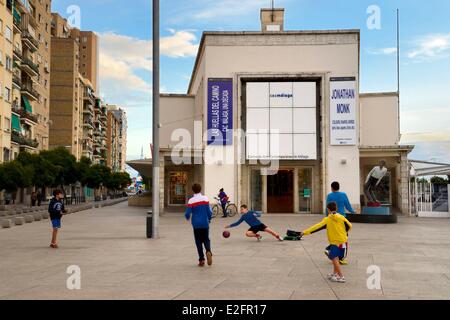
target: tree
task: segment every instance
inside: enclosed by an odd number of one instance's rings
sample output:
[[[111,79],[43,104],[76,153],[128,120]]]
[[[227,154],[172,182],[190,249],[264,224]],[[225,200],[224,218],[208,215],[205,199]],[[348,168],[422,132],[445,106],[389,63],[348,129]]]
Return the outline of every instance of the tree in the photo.
[[[17,161],[22,164],[25,168],[29,168],[32,172],[32,177],[31,184],[36,187],[43,188],[54,185],[55,181],[55,166],[46,159],[39,154],[32,154],[25,152],[21,152],[17,158]]]
[[[432,178],[431,179],[431,183],[435,185],[447,185],[449,184],[449,180],[446,179],[442,177],[436,176]]]
[[[12,200],[15,201],[16,193],[19,188],[26,188],[32,186],[33,169],[29,166],[24,167],[20,162],[15,160],[16,161],[9,162],[2,165],[0,171],[1,171],[0,176],[2,179],[1,186],[2,190],[13,194]]]
[[[120,172],[120,181],[121,187],[120,185],[121,190],[128,188],[132,183],[132,180],[128,172]]]
[[[52,187],[60,187],[64,193],[64,185],[67,185],[76,183],[78,177],[76,165],[76,159],[65,147],[61,147],[48,151],[41,151],[40,155],[46,160],[51,163],[54,169],[55,177]]]
[[[76,163],[76,167],[77,181],[79,181],[80,182],[82,186],[86,186],[87,182],[85,178],[87,174],[88,171],[92,165],[92,161],[88,158],[86,157],[82,157],[79,162]]]
[[[90,167],[89,168],[86,172],[83,179],[85,183],[86,186],[95,190],[96,190],[104,186],[108,183],[111,178],[111,170],[110,168],[103,165],[101,165],[97,164]]]

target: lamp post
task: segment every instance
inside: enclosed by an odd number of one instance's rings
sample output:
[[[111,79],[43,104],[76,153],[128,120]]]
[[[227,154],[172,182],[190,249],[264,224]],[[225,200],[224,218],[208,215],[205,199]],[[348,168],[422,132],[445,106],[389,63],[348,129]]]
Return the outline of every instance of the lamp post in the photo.
[[[160,39],[159,0],[153,0],[153,35],[152,39],[153,49],[153,107],[153,118],[152,135],[153,149],[152,168],[153,172],[152,187],[152,222],[151,229],[152,227],[151,237],[156,240],[159,236],[159,160],[159,107],[160,75]],[[151,227],[147,223],[147,228]]]

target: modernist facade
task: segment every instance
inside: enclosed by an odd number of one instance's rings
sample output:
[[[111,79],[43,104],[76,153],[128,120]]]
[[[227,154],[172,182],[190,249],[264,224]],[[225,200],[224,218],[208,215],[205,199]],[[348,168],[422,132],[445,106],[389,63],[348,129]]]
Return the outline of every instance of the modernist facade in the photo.
[[[254,209],[270,213],[324,213],[325,200],[333,181],[338,181],[357,211],[361,208],[364,181],[370,170],[382,159],[387,161],[389,173],[383,180],[379,196],[383,203],[402,213],[408,213],[408,189],[409,177],[407,155],[414,147],[399,145],[400,138],[398,93],[360,93],[360,30],[304,31],[283,31],[284,10],[276,9],[269,15],[265,9],[261,14],[262,30],[258,32],[204,32],[202,38],[187,95],[161,95],[160,169],[161,207],[184,205],[192,183],[199,182],[204,186],[204,192],[212,199],[222,187],[236,204],[247,204]]]

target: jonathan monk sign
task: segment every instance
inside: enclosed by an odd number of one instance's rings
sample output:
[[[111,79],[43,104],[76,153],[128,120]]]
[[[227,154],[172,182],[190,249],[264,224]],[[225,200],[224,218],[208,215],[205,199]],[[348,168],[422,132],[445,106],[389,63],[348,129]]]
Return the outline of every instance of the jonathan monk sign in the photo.
[[[356,88],[356,77],[348,77],[346,78],[330,78],[330,129],[331,145],[348,145],[352,146],[356,145],[357,138],[356,123],[356,99],[357,95]]]
[[[232,79],[208,79],[208,145],[232,145],[233,143],[233,83]]]

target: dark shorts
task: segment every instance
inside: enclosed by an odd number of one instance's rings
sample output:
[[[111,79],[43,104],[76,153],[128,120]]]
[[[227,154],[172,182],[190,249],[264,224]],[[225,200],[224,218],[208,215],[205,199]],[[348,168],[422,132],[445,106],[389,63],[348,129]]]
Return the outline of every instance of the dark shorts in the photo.
[[[266,228],[267,230],[267,226],[263,224],[262,224],[255,226],[251,227],[248,231],[250,231],[256,234],[256,233],[265,231]]]
[[[335,246],[337,245],[330,245],[327,249],[329,252],[329,256],[328,256],[330,260],[335,260],[333,259],[338,258],[341,260],[345,259],[347,255],[347,245]]]
[[[52,226],[55,229],[60,229],[61,227],[61,219],[53,219],[55,220],[51,220]]]

